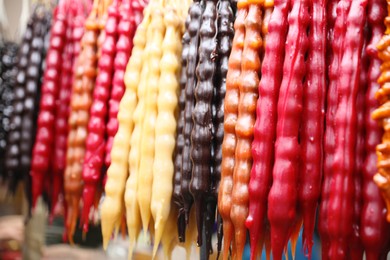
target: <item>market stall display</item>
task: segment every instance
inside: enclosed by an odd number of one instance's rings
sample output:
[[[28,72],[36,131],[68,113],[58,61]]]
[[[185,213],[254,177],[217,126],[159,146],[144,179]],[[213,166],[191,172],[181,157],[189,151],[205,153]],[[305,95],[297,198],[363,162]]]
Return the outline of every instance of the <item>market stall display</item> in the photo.
[[[189,256],[192,245],[200,247],[200,258],[209,259],[212,255],[241,260],[250,247],[250,259],[258,259],[261,253],[278,260],[289,252],[295,256],[298,237],[303,241],[299,248],[310,259],[318,254],[315,232],[319,232],[322,259],[384,259],[390,250],[388,151],[388,88],[389,2],[382,0],[238,0],[149,0],[60,0],[54,9],[40,4],[34,9],[18,51],[16,45],[0,45],[0,165],[0,177],[13,192],[22,179],[27,181],[27,196],[34,207],[41,196],[49,207],[51,221],[58,212],[63,212],[66,227],[64,239],[74,244],[74,235],[79,226],[85,236],[90,224],[101,223],[104,249],[119,232],[128,236],[128,258],[134,258],[139,236],[151,244],[151,257],[156,257],[160,244],[168,260],[176,246],[183,246]]]

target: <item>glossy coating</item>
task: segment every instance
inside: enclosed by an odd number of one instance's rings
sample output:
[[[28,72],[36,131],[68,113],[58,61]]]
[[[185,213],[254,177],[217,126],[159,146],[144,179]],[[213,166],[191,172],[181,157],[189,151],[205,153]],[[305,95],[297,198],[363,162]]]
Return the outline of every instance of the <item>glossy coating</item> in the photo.
[[[259,93],[258,86],[260,78],[261,66],[261,50],[263,46],[261,35],[262,9],[260,4],[251,2],[248,6],[248,14],[245,19],[245,38],[241,64],[241,71],[239,87],[239,97],[237,122],[235,127],[235,131],[237,139],[237,145],[235,151],[235,163],[233,175],[232,206],[230,214],[234,227],[235,233],[235,253],[237,258],[241,259],[244,249],[246,238],[246,230],[245,221],[248,215],[249,201],[249,195],[248,188],[252,163],[251,145],[253,140],[254,126],[256,118],[256,107]]]
[[[198,246],[202,246],[202,236],[203,216],[205,208],[205,201],[206,194],[209,190],[210,186],[211,145],[212,139],[212,110],[211,106],[213,98],[214,87],[213,83],[213,79],[216,67],[215,60],[215,56],[217,44],[216,40],[217,32],[217,8],[215,0],[209,0],[205,2],[205,8],[202,14],[202,21],[199,32],[198,64],[196,70],[197,84],[194,90],[195,100],[195,106],[192,113],[193,125],[191,133],[191,159],[193,164],[192,175],[189,189],[193,197],[196,213],[196,218],[198,230]]]
[[[323,152],[324,127],[325,119],[326,81],[326,1],[321,0],[311,1],[310,8],[310,14],[312,18],[310,22],[309,42],[307,64],[307,73],[306,80],[303,90],[302,123],[300,137],[302,160],[299,178],[300,186],[298,194],[299,207],[303,218],[303,249],[310,260],[313,243],[313,236],[315,224],[316,212],[321,191],[323,164],[324,153]]]
[[[213,160],[211,180],[211,187],[210,191],[212,199],[216,201],[211,203],[217,202],[220,182],[221,178],[222,150],[222,144],[224,136],[224,103],[226,91],[226,78],[228,70],[229,58],[231,51],[234,34],[234,30],[233,26],[234,22],[234,16],[232,7],[230,1],[223,0],[219,2],[218,13],[218,29],[217,40],[218,46],[217,50],[218,54],[217,59],[217,66],[215,78],[215,82],[213,103],[215,107],[215,112],[213,116],[214,133],[213,146],[214,153]],[[222,220],[218,213],[218,218],[217,222],[218,228],[218,244],[217,248],[218,254],[221,250],[222,244],[222,235],[223,233]],[[214,222],[214,217],[213,217],[210,222]],[[212,229],[209,226],[207,230]]]
[[[335,146],[335,134],[334,123],[335,113],[337,108],[338,96],[331,93],[337,93],[337,82],[342,53],[341,47],[345,37],[345,23],[347,18],[347,14],[350,6],[350,2],[340,2],[339,6],[336,1],[331,1],[328,5],[327,20],[330,21],[328,27],[328,35],[327,40],[328,44],[327,55],[327,63],[329,64],[328,73],[328,86],[326,104],[327,104],[326,117],[326,126],[324,140],[324,173],[319,214],[319,219],[318,226],[319,232],[322,242],[322,259],[328,259],[329,238],[328,231],[329,222],[327,217],[329,208],[328,205],[331,192],[332,165]]]
[[[88,132],[85,143],[85,153],[82,172],[82,177],[84,185],[82,198],[83,204],[80,221],[84,232],[88,232],[88,224],[91,207],[93,206],[99,182],[101,181],[101,173],[103,170],[106,148],[107,123],[106,120],[108,113],[108,108],[107,110],[109,95],[100,95],[100,93],[109,93],[112,87],[114,68],[114,62],[116,51],[116,42],[118,38],[119,8],[120,4],[119,1],[115,1],[109,6],[107,20],[104,29],[105,36],[101,47],[99,59],[97,63],[97,74],[92,96],[93,100],[89,111],[90,115],[88,125]]]
[[[47,159],[52,156],[54,149],[54,138],[55,124],[56,100],[58,97],[59,88],[49,88],[45,85],[56,85],[60,84],[60,78],[62,59],[61,55],[64,51],[66,35],[67,23],[65,13],[65,6],[61,5],[55,10],[54,20],[51,29],[50,43],[46,59],[46,67],[42,84],[41,99],[40,103],[36,137],[32,155],[32,160],[30,174],[32,178],[32,200],[34,208],[38,198],[42,195],[44,187],[39,184],[43,183],[45,178],[48,178],[48,174],[50,169],[50,160]]]
[[[297,226],[299,227],[299,217],[297,213],[298,192],[297,187],[298,181],[300,148],[298,142],[302,108],[302,103],[304,80],[307,71],[305,57],[309,42],[306,32],[309,24],[310,17],[308,11],[309,5],[309,1],[305,0],[292,0],[291,2],[287,1],[282,2],[291,8],[288,20],[289,27],[286,42],[286,50],[283,69],[283,78],[280,89],[277,108],[278,116],[276,130],[275,155],[275,160],[273,170],[273,183],[268,198],[268,216],[271,228],[271,242],[272,254],[274,259],[281,259],[288,241],[291,236],[293,244]],[[279,2],[275,1],[275,8]]]
[[[371,117],[372,112],[378,107],[378,102],[375,98],[375,93],[379,90],[380,86],[376,80],[380,75],[380,66],[381,62],[378,55],[376,44],[383,35],[384,29],[383,21],[386,15],[386,7],[383,1],[376,0],[368,2],[367,13],[368,25],[372,32],[372,35],[366,49],[369,61],[369,66],[367,72],[367,79],[368,83],[365,98],[364,126],[365,132],[365,139],[364,143],[366,153],[363,166],[362,195],[362,205],[360,227],[360,235],[366,255],[367,260],[381,259],[385,259],[388,252],[388,246],[390,238],[390,224],[386,221],[385,204],[379,189],[373,180],[373,177],[377,171],[376,162],[377,164],[376,145],[381,142],[383,131]]]
[[[359,86],[359,70],[361,66],[361,51],[363,44],[363,32],[365,12],[367,1],[352,1],[347,17],[346,30],[339,71],[339,76],[337,82],[337,93],[339,97],[334,120],[334,126],[336,141],[332,166],[333,174],[331,182],[332,186],[328,204],[328,229],[330,241],[330,247],[328,253],[329,259],[343,258],[348,257],[348,248],[353,230],[354,206],[354,167],[356,152],[355,147],[357,135],[357,113],[355,105]]]
[[[183,131],[184,141],[181,175],[182,179],[181,183],[182,187],[182,194],[185,216],[185,221],[188,225],[190,209],[193,203],[193,198],[190,192],[190,182],[192,177],[193,165],[190,157],[191,147],[191,134],[193,127],[193,121],[192,116],[195,103],[194,90],[197,83],[197,79],[195,73],[198,60],[199,33],[204,5],[201,1],[194,1],[190,8],[189,13],[191,20],[188,28],[188,32],[190,36],[187,65],[187,82],[185,88],[185,96],[186,100],[184,116],[185,120]]]
[[[257,102],[257,115],[254,130],[254,138],[252,145],[253,167],[252,165],[249,187],[249,214],[246,220],[246,225],[249,230],[251,245],[251,259],[256,258],[262,246],[258,248],[258,242],[265,239],[264,235],[266,227],[267,209],[267,200],[272,181],[272,169],[274,157],[274,144],[276,136],[277,110],[277,105],[280,87],[283,76],[283,66],[285,47],[279,42],[285,42],[288,28],[287,19],[287,3],[280,4],[279,1],[275,6],[269,21],[267,39],[268,44],[265,45],[265,52],[262,67],[262,76],[259,85],[259,98]]]
[[[218,209],[223,221],[223,232],[224,236],[223,249],[223,260],[228,259],[230,245],[233,239],[234,231],[234,227],[230,217],[232,202],[233,176],[235,161],[236,140],[235,127],[237,121],[239,97],[239,79],[241,72],[241,62],[245,36],[245,21],[248,11],[246,8],[240,8],[239,7],[234,25],[235,32],[233,40],[231,53],[229,59],[228,69],[226,81],[226,92],[224,106],[224,137],[222,145],[221,179],[218,197]]]

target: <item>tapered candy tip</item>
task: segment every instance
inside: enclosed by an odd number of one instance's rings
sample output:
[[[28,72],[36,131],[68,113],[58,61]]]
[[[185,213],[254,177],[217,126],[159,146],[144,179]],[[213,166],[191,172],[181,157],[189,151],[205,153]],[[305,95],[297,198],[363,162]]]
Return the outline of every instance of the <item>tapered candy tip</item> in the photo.
[[[304,254],[306,258],[307,257],[310,260],[312,255],[312,249],[313,243],[311,234],[310,234],[306,236],[303,236],[303,242],[302,240]]]
[[[282,256],[284,252],[284,250],[287,244],[289,236],[284,228],[278,228],[280,229],[275,228],[271,228],[271,234],[273,234],[271,238],[272,250],[273,259],[277,260],[282,259]]]
[[[178,221],[177,223],[178,227],[178,231],[179,241],[180,243],[184,243],[185,242],[186,226],[184,213],[180,212],[178,217]]]
[[[81,215],[81,224],[83,225],[83,229],[86,233],[88,230],[88,226],[90,211],[92,207],[94,204],[96,189],[97,188],[92,185],[88,184],[85,184],[83,192],[83,202],[84,204]]]
[[[224,260],[228,260],[229,258],[229,254],[230,248],[231,238],[229,242],[225,242],[224,240],[224,243],[222,253],[222,259]],[[226,236],[225,239],[226,241]]]
[[[103,240],[103,250],[105,250],[106,251],[108,247],[109,241],[110,240],[104,239]]]
[[[112,219],[107,217],[103,217],[101,221],[101,228],[103,240],[103,248],[106,250],[112,235],[114,228],[115,224],[113,220]]]
[[[144,237],[148,237],[148,230],[147,226],[146,229],[143,225],[143,231]],[[149,240],[148,242],[150,242]]]
[[[142,226],[145,238],[146,236],[147,238],[149,227],[148,229],[150,222],[150,218],[147,217],[145,213],[141,211],[140,214],[141,212],[141,218]],[[154,227],[153,225],[152,227]]]
[[[257,258],[257,253],[255,247],[253,250],[251,245],[250,256],[250,260],[256,260]]]
[[[198,247],[202,246],[203,242],[202,238],[203,222],[203,213],[204,215],[202,204],[200,199],[198,199],[195,201],[196,217],[197,229],[198,233],[197,240],[197,245]]]
[[[132,259],[132,256],[134,251],[135,245],[135,241],[134,239],[130,239],[130,241],[128,253],[128,259]]]
[[[286,260],[290,259],[289,258],[288,253],[288,249],[287,251],[285,247],[284,251],[284,255]],[[293,258],[294,260],[294,255]]]
[[[249,229],[253,226],[253,217],[250,215],[249,214],[245,222],[245,226]]]
[[[74,245],[73,234],[72,236],[69,232],[68,234],[68,241],[71,246],[75,246]]]
[[[86,233],[88,232],[89,228],[89,211],[90,213],[89,209],[85,209],[84,207],[80,220],[80,227],[82,227],[83,232]]]
[[[158,249],[158,245],[156,242],[153,247],[152,259],[155,259],[156,257],[156,256]]]
[[[88,233],[89,229],[89,225],[88,221],[85,221],[83,225],[83,234],[84,234]]]
[[[158,248],[162,238],[163,230],[158,223],[161,221],[159,221],[155,223],[155,234],[154,239],[153,254],[153,258],[154,260],[157,253],[158,249]]]
[[[291,236],[291,249],[293,257],[293,260],[294,260],[295,257],[296,247],[299,235],[302,224],[302,220],[301,220],[296,223],[296,224],[293,228]]]

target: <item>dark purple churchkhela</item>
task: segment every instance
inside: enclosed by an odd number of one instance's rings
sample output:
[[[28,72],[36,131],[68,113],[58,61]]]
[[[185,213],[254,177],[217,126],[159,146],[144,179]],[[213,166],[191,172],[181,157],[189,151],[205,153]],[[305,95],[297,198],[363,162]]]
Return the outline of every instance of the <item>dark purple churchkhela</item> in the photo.
[[[13,89],[15,85],[16,69],[18,49],[18,45],[14,43],[10,42],[5,42],[0,48],[0,115],[0,178],[6,178],[5,171],[4,158],[7,146],[7,137],[10,130],[10,119],[13,109],[12,105],[13,95]]]
[[[16,175],[19,170],[20,162],[20,146],[19,141],[21,137],[21,123],[23,112],[25,95],[26,73],[26,69],[28,65],[30,56],[30,46],[32,41],[33,35],[33,25],[36,19],[33,14],[28,23],[26,30],[24,35],[22,41],[18,55],[18,61],[16,77],[16,83],[14,87],[13,108],[13,112],[10,118],[10,130],[9,134],[7,138],[7,150],[5,154],[5,167],[7,178],[11,179],[16,178]]]
[[[185,89],[185,94],[186,100],[184,116],[185,118],[185,122],[183,130],[184,142],[182,164],[182,170],[181,174],[182,180],[181,184],[182,186],[182,195],[184,206],[186,224],[188,224],[189,218],[189,213],[193,202],[193,198],[190,192],[190,183],[192,175],[192,164],[190,156],[191,145],[191,141],[190,139],[193,126],[193,121],[192,116],[195,103],[194,91],[197,81],[195,74],[196,67],[198,60],[199,32],[201,24],[201,20],[204,7],[202,1],[195,1],[189,11],[191,21],[189,25],[188,30],[190,37],[190,42],[188,51],[187,70],[187,81]]]
[[[214,151],[211,181],[211,195],[216,201],[217,199],[218,191],[221,174],[222,150],[222,143],[224,135],[224,101],[226,90],[226,77],[228,69],[228,63],[231,50],[234,33],[233,22],[234,24],[234,16],[231,1],[225,0],[220,0],[218,8],[218,30],[217,39],[218,45],[217,68],[215,76],[215,82],[213,103],[216,108],[215,115],[213,114],[214,135],[213,146]],[[222,246],[222,222],[218,213],[218,244],[217,249],[219,253]]]
[[[46,54],[47,42],[49,40],[48,33],[50,28],[51,18],[50,12],[43,5],[39,5],[34,8],[34,11],[28,23],[27,27],[20,49],[18,59],[18,71],[16,77],[16,84],[14,90],[13,111],[10,122],[11,129],[7,139],[8,143],[8,147],[5,157],[5,163],[6,173],[10,179],[9,186],[11,191],[15,191],[18,183],[24,178],[26,181],[26,187],[29,187],[29,173],[32,148],[35,136],[35,130],[39,104],[42,73],[44,66],[44,59]],[[28,190],[27,194],[31,193]]]
[[[192,176],[190,186],[190,191],[194,199],[196,214],[196,218],[198,230],[198,245],[202,246],[202,236],[203,216],[205,208],[205,199],[210,187],[211,146],[212,138],[212,105],[214,86],[213,81],[216,68],[215,60],[216,56],[217,43],[216,39],[217,33],[217,0],[208,0],[205,4],[205,9],[202,16],[202,22],[199,33],[200,34],[199,55],[199,62],[196,70],[197,80],[198,81],[195,90],[195,106],[192,115],[194,125],[191,134],[191,157],[193,164]]]
[[[179,115],[177,123],[177,132],[175,152],[174,165],[174,172],[173,195],[173,201],[178,207],[180,209],[178,219],[178,233],[180,242],[185,242],[185,226],[186,228],[184,206],[182,198],[181,173],[182,159],[183,155],[184,139],[183,130],[185,122],[185,118],[184,118],[186,98],[185,93],[185,88],[187,80],[187,62],[189,49],[190,37],[188,30],[188,28],[190,21],[190,16],[187,16],[185,27],[186,29],[182,39],[182,62],[181,64],[182,68],[180,78],[180,84],[179,107]]]

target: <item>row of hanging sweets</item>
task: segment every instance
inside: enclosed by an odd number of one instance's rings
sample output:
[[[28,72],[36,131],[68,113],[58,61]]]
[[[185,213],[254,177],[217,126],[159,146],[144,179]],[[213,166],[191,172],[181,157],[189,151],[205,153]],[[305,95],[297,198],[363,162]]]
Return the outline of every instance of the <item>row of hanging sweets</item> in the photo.
[[[61,0],[53,10],[41,5],[35,6],[20,45],[2,41],[0,71],[0,176],[12,193],[23,179],[32,209],[41,195],[50,207],[50,219],[63,206],[66,231],[64,238],[72,242],[78,221],[86,233],[90,222],[101,221],[104,248],[119,230],[129,235],[129,255],[131,259],[140,231],[151,233],[154,257],[161,242],[168,259],[175,245],[183,245],[188,251],[194,242],[206,248],[202,258],[208,258],[215,247],[212,238],[216,222],[218,256],[222,250],[223,259],[242,259],[248,230],[252,259],[256,259],[264,247],[269,257],[272,251],[273,259],[281,259],[290,239],[294,253],[299,231],[303,225],[303,250],[310,259],[312,252],[314,228],[318,229],[321,240],[322,259],[363,259],[385,259],[390,248],[390,216],[385,207],[390,208],[390,104],[388,100],[390,93],[390,2],[382,0],[239,0],[185,0],[102,0]]]

